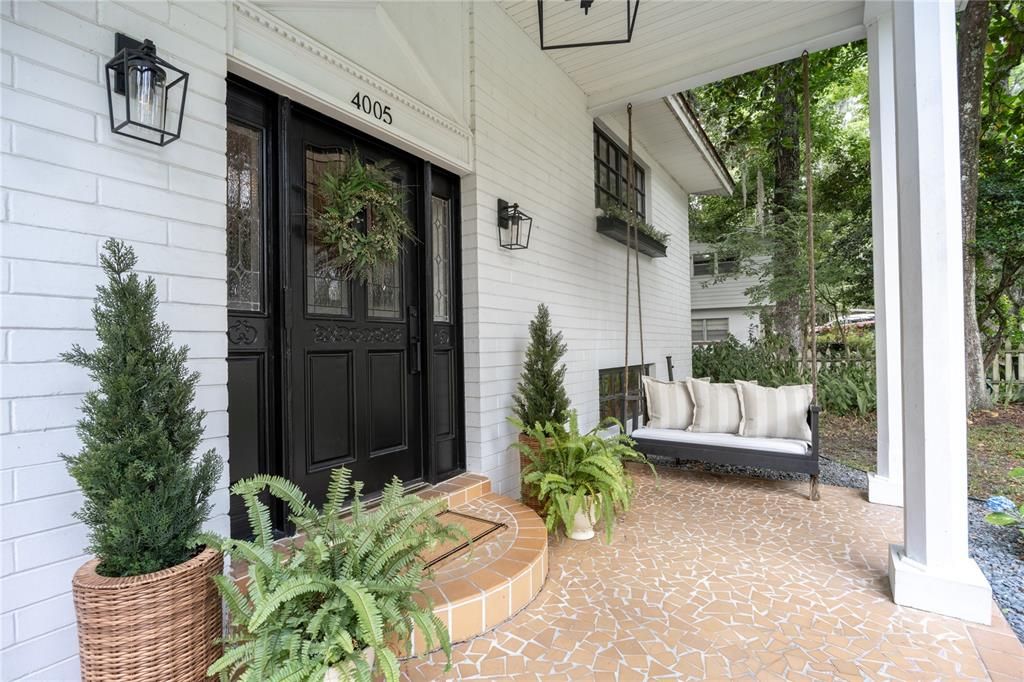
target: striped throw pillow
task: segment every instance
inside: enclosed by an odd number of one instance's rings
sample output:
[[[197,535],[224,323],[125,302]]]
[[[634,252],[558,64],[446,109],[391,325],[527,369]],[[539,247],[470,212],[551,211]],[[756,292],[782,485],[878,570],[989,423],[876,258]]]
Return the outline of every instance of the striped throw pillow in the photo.
[[[738,433],[741,417],[738,393],[734,383],[713,383],[697,379],[690,379],[688,385],[694,405],[694,419],[689,431],[703,433]]]
[[[693,417],[693,404],[684,381],[662,381],[643,375],[642,380],[647,409],[648,421],[647,425],[652,428],[673,429],[685,429],[691,424]]]
[[[743,381],[736,381],[742,417],[738,432],[740,436],[757,437],[790,438],[810,442],[812,436],[807,420],[807,413],[813,398],[812,385],[791,385],[774,388],[762,387]]]

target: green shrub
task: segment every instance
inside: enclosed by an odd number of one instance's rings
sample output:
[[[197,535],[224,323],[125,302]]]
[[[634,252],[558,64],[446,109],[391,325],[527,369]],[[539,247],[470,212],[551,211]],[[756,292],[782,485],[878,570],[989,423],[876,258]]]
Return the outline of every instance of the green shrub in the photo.
[[[718,343],[694,347],[692,356],[693,376],[707,376],[717,382],[731,382],[736,380],[755,381],[763,386],[791,385],[811,382],[810,367],[802,367],[797,354],[789,350],[786,342],[778,337],[766,336],[744,345],[732,337]],[[875,410],[877,405],[875,368],[873,353],[861,353],[862,360],[846,362],[837,357],[830,364],[820,367],[818,375],[818,403],[824,410],[837,414],[866,414]]]
[[[133,576],[162,570],[189,560],[195,553],[194,540],[210,512],[209,498],[215,488],[222,466],[213,449],[195,459],[194,455],[202,437],[204,412],[192,406],[199,373],[187,370],[187,347],[173,346],[169,327],[156,321],[158,303],[155,282],[149,277],[143,284],[133,269],[137,261],[133,250],[120,241],[107,240],[100,260],[108,281],[99,288],[93,311],[99,345],[93,352],[76,345],[61,359],[88,370],[97,387],[86,394],[77,430],[83,446],[78,455],[63,455],[69,471],[80,487],[86,500],[75,516],[89,528],[89,551],[99,558],[98,573],[109,577]]]
[[[230,577],[217,576],[217,585],[228,606],[233,627],[226,640],[225,654],[208,670],[226,680],[323,680],[328,669],[334,669],[342,679],[372,680],[372,672],[362,651],[369,647],[376,652],[376,666],[389,682],[399,678],[399,663],[389,644],[409,642],[414,624],[421,630],[429,647],[439,642],[450,660],[451,650],[447,628],[434,614],[420,587],[427,574],[423,554],[441,541],[464,539],[465,530],[441,523],[436,516],[444,509],[444,499],[427,500],[405,494],[397,477],[386,486],[378,508],[365,512],[361,502],[362,482],[351,483],[348,468],[334,470],[323,509],[318,510],[294,484],[280,477],[258,476],[236,483],[231,491],[244,499],[254,537],[252,542],[208,536],[203,539],[232,557],[247,562],[249,580],[244,594]],[[288,554],[275,547],[265,493],[285,503],[297,531],[305,536],[303,544],[293,543]],[[342,518],[343,507],[352,493],[350,516]]]
[[[563,527],[567,534],[573,531],[576,513],[596,507],[594,516],[603,522],[607,542],[611,541],[616,514],[628,510],[634,493],[634,482],[624,466],[625,461],[643,462],[654,469],[645,456],[633,448],[634,442],[627,436],[617,420],[609,418],[587,433],[580,433],[576,412],[570,414],[568,429],[552,422],[531,427],[514,421],[519,429],[539,442],[539,451],[520,443],[515,446],[530,460],[522,473],[523,480],[538,491],[537,497],[542,502],[548,532],[556,532]],[[602,432],[615,427],[618,431],[606,437]]]
[[[547,423],[564,424],[568,418],[570,403],[564,384],[566,366],[561,361],[567,349],[561,333],[553,331],[549,309],[543,304],[539,304],[536,315],[529,325],[530,342],[527,349],[520,381],[513,399],[514,404],[513,413],[521,424],[533,426]]]

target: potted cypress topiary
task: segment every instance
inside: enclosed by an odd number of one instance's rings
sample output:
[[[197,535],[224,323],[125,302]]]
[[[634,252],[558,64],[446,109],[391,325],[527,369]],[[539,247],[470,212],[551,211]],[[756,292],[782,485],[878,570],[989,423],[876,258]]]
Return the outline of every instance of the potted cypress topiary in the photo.
[[[529,325],[530,341],[526,351],[525,361],[516,393],[513,397],[513,422],[520,429],[519,442],[534,451],[539,451],[540,443],[528,432],[533,428],[547,424],[564,425],[569,417],[570,402],[564,386],[566,367],[560,362],[567,349],[561,333],[552,330],[550,313],[546,305],[539,304],[536,315]],[[524,503],[539,511],[541,506],[533,486],[523,482],[521,486],[521,496]],[[529,458],[521,452],[520,457],[521,472],[529,463]]]
[[[63,456],[86,501],[76,515],[89,529],[89,551],[96,556],[79,569],[73,579],[82,680],[147,680],[204,679],[207,667],[221,654],[217,640],[222,632],[222,604],[212,577],[223,572],[223,556],[215,549],[196,547],[195,541],[211,509],[209,500],[221,473],[221,462],[213,450],[194,458],[202,436],[203,412],[192,405],[199,374],[186,368],[187,347],[174,347],[168,326],[157,322],[157,292],[152,277],[142,283],[133,269],[137,261],[134,251],[120,241],[107,240],[101,260],[108,282],[100,287],[93,310],[99,346],[90,352],[77,345],[62,357],[67,363],[86,368],[97,386],[84,397],[78,431],[83,446],[79,454]]]

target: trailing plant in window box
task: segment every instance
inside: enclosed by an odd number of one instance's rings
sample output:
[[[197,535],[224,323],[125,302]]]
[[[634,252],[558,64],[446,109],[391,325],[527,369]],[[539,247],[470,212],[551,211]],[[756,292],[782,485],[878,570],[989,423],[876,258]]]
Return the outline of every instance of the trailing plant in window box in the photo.
[[[216,583],[226,601],[233,625],[225,641],[225,654],[208,669],[223,680],[295,680],[352,679],[369,682],[374,673],[372,649],[377,669],[389,681],[399,677],[399,662],[392,646],[407,647],[414,627],[421,631],[429,649],[439,643],[450,660],[451,648],[447,628],[433,613],[432,606],[419,587],[428,575],[423,555],[441,541],[465,539],[465,530],[439,522],[437,515],[444,509],[445,499],[426,500],[405,494],[397,477],[385,487],[379,506],[365,511],[361,499],[362,482],[350,482],[350,470],[343,468],[333,471],[324,505],[318,510],[294,484],[280,477],[258,476],[237,482],[231,491],[244,499],[254,539],[238,540],[207,536],[205,541],[248,565],[248,582],[243,590],[229,577],[219,576]],[[293,543],[287,553],[275,546],[268,505],[260,498],[266,493],[284,503],[297,532],[304,536],[304,543]],[[343,518],[344,506],[351,495],[352,501],[348,516]]]
[[[340,168],[323,174],[317,185],[322,207],[311,216],[319,241],[332,249],[331,263],[343,277],[351,277],[364,284],[378,267],[394,263],[409,240],[414,239],[414,231],[405,212],[405,190],[394,181],[386,163],[373,164],[363,163],[356,149],[345,157]]]
[[[550,423],[528,427],[520,422],[515,425],[539,442],[536,451],[520,443],[516,445],[529,462],[523,473],[523,480],[537,489],[549,533],[564,529],[567,535],[573,535],[577,524],[604,521],[605,542],[611,541],[616,515],[629,509],[635,490],[633,479],[623,464],[630,461],[645,463],[656,476],[654,468],[644,455],[633,448],[634,442],[625,435],[620,423],[612,418],[606,419],[589,432],[580,433],[576,412],[571,412],[567,430],[563,425]],[[602,433],[617,427],[617,432],[607,436]]]
[[[597,228],[598,232],[623,244],[627,244],[627,229],[637,229],[639,242],[638,247],[640,252],[651,257],[662,257],[666,255],[670,235],[654,227],[632,214],[619,204],[615,204],[603,209],[597,220]]]

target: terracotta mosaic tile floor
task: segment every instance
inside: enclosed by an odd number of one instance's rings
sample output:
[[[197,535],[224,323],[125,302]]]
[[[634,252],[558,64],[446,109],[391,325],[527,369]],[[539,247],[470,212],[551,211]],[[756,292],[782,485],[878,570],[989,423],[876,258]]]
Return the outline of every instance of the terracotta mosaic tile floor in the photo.
[[[405,677],[414,680],[467,678],[568,680],[711,679],[819,680],[828,679],[959,679],[1024,680],[1024,650],[996,609],[992,627],[976,627],[957,620],[896,606],[888,598],[887,544],[901,540],[900,510],[866,503],[860,491],[823,486],[821,503],[807,501],[807,483],[757,480],[664,469],[658,488],[649,475],[638,473],[638,501],[617,527],[613,544],[551,540],[548,579],[537,598],[527,608],[489,632],[455,646],[453,671],[443,675],[443,655],[438,653],[405,662]]]

